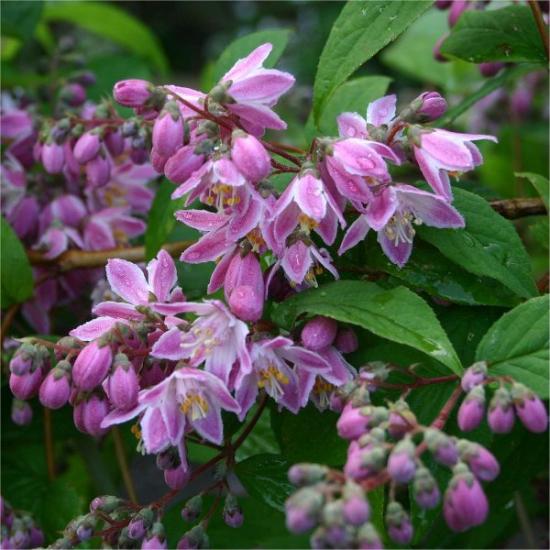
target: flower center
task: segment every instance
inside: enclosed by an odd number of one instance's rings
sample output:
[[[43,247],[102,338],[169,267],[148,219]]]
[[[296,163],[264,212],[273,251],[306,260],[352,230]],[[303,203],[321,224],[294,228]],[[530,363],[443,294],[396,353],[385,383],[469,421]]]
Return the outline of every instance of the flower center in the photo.
[[[391,218],[386,226],[385,225],[384,231],[387,237],[397,246],[401,243],[412,243],[416,232],[412,225],[414,223],[418,224],[422,221],[415,218],[411,212],[398,212]]]
[[[278,369],[276,365],[270,362],[267,367],[267,368],[260,370],[259,373],[258,387],[263,388],[273,397],[276,398],[280,397],[284,392],[282,385],[287,385],[289,381],[288,377]]]
[[[203,418],[207,415],[209,408],[207,400],[199,394],[193,393],[194,394],[189,394],[180,406],[180,411],[186,415],[190,414],[190,419],[193,421],[199,420]]]

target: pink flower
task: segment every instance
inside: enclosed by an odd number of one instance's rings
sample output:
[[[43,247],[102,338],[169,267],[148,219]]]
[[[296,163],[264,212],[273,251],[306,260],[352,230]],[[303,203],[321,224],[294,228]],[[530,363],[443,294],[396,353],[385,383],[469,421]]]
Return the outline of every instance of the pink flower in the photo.
[[[227,384],[235,362],[239,372],[245,374],[251,371],[250,357],[246,345],[246,340],[249,330],[246,324],[235,317],[220,300],[212,300],[201,303],[188,302],[180,305],[179,312],[194,312],[198,318],[189,326],[180,331],[180,327],[174,327],[162,335],[152,347],[152,356],[175,361],[186,359],[192,367],[204,363],[205,370],[215,375]]]
[[[240,407],[230,394],[225,386],[215,375],[194,368],[184,367],[174,371],[169,377],[154,387],[140,391],[137,406],[127,412],[113,411],[105,417],[101,425],[104,428],[127,421],[141,414],[140,422],[142,439],[145,450],[149,453],[159,453],[171,446],[178,447],[183,466],[186,464],[183,436],[186,432],[193,429],[202,437],[216,444],[223,443],[223,427],[221,415],[222,409],[236,413],[240,413]]]
[[[401,267],[407,262],[412,251],[412,245],[415,233],[413,223],[424,223],[429,226],[441,228],[464,228],[464,220],[458,211],[448,204],[444,198],[418,189],[412,186],[404,184],[397,184],[385,188],[373,196],[364,211],[350,227],[346,233],[338,251],[340,255],[357,244],[365,238],[370,228],[378,232],[378,240],[384,252],[389,259]]]
[[[83,233],[84,241],[82,248],[89,250],[102,250],[114,248],[118,245],[122,237],[123,242],[130,238],[136,237],[144,233],[146,226],[142,220],[130,215],[130,207],[115,207],[103,209],[93,214],[86,220]]]
[[[496,142],[496,137],[488,135],[455,133],[439,129],[427,131],[419,134],[419,144],[413,146],[414,155],[421,171],[432,189],[447,200],[452,200],[452,194],[449,179],[449,174],[466,172],[471,170],[482,163],[483,159],[479,150],[472,142],[478,140],[490,140]]]
[[[276,103],[281,95],[291,88],[295,80],[291,74],[273,69],[264,69],[263,63],[272,50],[272,44],[267,43],[258,47],[246,57],[238,61],[221,79],[220,86],[225,89],[232,101],[225,104],[226,108],[241,119],[241,123],[249,133],[259,136],[263,134],[266,128],[281,130],[286,128],[286,123],[275,114],[271,109]]]

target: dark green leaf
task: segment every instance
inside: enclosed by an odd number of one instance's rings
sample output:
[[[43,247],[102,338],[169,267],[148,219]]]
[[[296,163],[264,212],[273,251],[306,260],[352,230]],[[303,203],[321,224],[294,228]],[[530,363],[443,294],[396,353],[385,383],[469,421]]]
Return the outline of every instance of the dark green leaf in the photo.
[[[273,49],[266,61],[264,62],[264,66],[268,68],[273,67],[281,56],[285,49],[290,35],[290,30],[286,29],[268,29],[249,34],[237,39],[228,46],[221,55],[208,75],[208,88],[216,84],[233,65],[238,60],[247,56],[252,51],[259,46],[268,42],[273,44]]]
[[[3,308],[12,303],[23,302],[32,296],[33,288],[33,274],[24,247],[11,227],[2,216],[1,221],[0,241],[1,261],[0,273],[1,283],[1,304]]]
[[[5,35],[18,38],[25,41],[31,38],[42,14],[43,6],[43,2],[39,0],[30,2],[4,2],[2,5],[2,35]]]
[[[514,173],[518,177],[525,178],[531,183],[543,200],[545,205],[548,211],[549,203],[550,183],[547,177],[542,175],[528,172]]]
[[[289,327],[300,313],[308,313],[328,316],[340,321],[360,326],[384,338],[413,347],[436,359],[457,374],[462,370],[460,361],[435,315],[425,301],[405,287],[398,287],[387,291],[374,283],[359,281],[338,281],[296,295],[277,305],[274,316],[277,324]]]
[[[344,7],[333,27],[321,55],[314,85],[313,111],[315,122],[319,121],[324,105],[337,88],[363,64],[400,34],[421,14],[431,5],[430,1],[418,0],[414,2],[399,0],[389,2],[381,0],[350,1]]]
[[[512,223],[496,213],[484,199],[470,192],[455,188],[454,192],[455,198],[454,205],[464,217],[466,222],[465,230],[439,229],[422,226],[418,228],[418,233],[422,239],[435,246],[444,255],[468,271],[477,275],[495,279],[523,298],[527,298],[537,295],[537,291],[532,274],[529,257]]]
[[[184,198],[172,200],[171,195],[175,188],[174,184],[167,180],[163,180],[160,185],[155,196],[149,215],[145,239],[146,257],[148,260],[154,257],[160,249],[166,242],[175,225],[176,221],[174,217],[175,211],[183,207]]]
[[[284,510],[284,502],[293,491],[294,487],[288,482],[287,473],[291,465],[286,459],[279,455],[269,454],[259,454],[251,457],[237,464],[235,468],[235,472],[251,496],[256,499],[260,500],[272,507],[280,511]]]
[[[389,273],[414,289],[421,289],[434,296],[446,299],[459,304],[478,305],[511,306],[518,304],[518,298],[504,286],[497,283],[488,278],[475,275],[463,269],[444,256],[435,248],[418,240],[415,244],[412,256],[404,267],[400,268],[388,260],[381,250],[377,242],[369,241],[367,255],[369,267]]]
[[[338,436],[336,429],[337,415],[330,411],[320,412],[312,404],[295,415],[287,410],[279,411],[273,409],[271,413],[271,422],[283,456],[292,464],[299,462],[314,462],[342,467],[345,462],[347,443]]]
[[[508,313],[504,315],[491,327],[478,346],[476,354],[476,360],[485,360],[489,362],[491,374],[508,375],[530,387],[544,398],[548,398],[549,348],[549,297],[545,296],[532,299],[518,306]]]
[[[543,43],[537,28],[531,9],[525,5],[515,5],[495,10],[469,10],[463,13],[442,46],[441,50],[442,54],[462,59],[474,63],[494,61],[510,62],[531,61],[546,62],[547,60]]]
[[[143,58],[148,60],[155,69],[164,74],[169,70],[167,60],[158,40],[143,23],[122,9],[112,4],[104,2],[62,1],[50,2],[45,5],[44,15],[45,21],[62,21],[71,23],[108,39],[122,46]]]
[[[390,78],[382,76],[368,76],[353,79],[339,86],[331,97],[327,100],[326,105],[323,109],[318,126],[322,134],[327,135],[337,135],[337,126],[336,119],[338,115],[344,112],[356,112],[365,116],[368,103],[384,96],[391,81]]]

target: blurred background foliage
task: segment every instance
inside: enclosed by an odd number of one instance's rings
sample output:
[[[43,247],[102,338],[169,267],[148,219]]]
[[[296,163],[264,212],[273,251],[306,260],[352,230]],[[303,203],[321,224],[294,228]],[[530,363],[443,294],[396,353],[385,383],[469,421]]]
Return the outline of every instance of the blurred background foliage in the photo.
[[[317,130],[309,119],[314,78],[319,57],[343,2],[286,1],[194,2],[2,2],[2,87],[19,93],[30,88],[37,93],[54,78],[64,78],[58,60],[59,44],[67,40],[76,46],[70,51],[98,77],[88,96],[96,100],[108,97],[115,81],[126,78],[141,78],[209,89],[219,56],[234,39],[265,29],[288,29],[288,44],[278,66],[295,74],[298,84],[278,108],[290,131],[281,138],[300,146],[319,131],[335,132],[334,111],[329,104]],[[3,376],[2,393],[2,494],[15,506],[33,512],[51,538],[72,518],[86,509],[91,498],[99,494],[124,492],[112,436],[99,443],[77,432],[67,409],[52,412],[57,468],[55,480],[49,478],[44,455],[43,410],[37,406],[32,424],[21,429],[10,422],[11,397]],[[430,8],[395,42],[387,46],[354,75],[366,78],[340,91],[339,104],[363,105],[390,90],[404,104],[426,89],[436,89],[446,96],[453,107],[487,84],[476,65],[459,60],[443,63],[435,61],[431,52],[437,39],[447,32],[447,14]],[[521,117],[499,103],[483,110],[483,100],[453,122],[454,129],[496,133],[500,143],[480,143],[486,164],[458,185],[474,190],[488,199],[538,195],[529,180],[515,175],[525,171],[548,176],[548,115],[547,76],[541,74],[535,87],[537,92]],[[302,547],[305,541],[286,533],[283,514],[254,499],[243,501],[247,528],[233,531],[215,518],[209,530],[214,547]],[[518,530],[518,516],[507,500],[492,508],[495,512],[487,524],[463,536],[440,542],[449,535],[429,526],[429,516],[418,527],[425,545],[452,547],[515,547],[512,537]],[[544,470],[548,437],[533,437],[521,432],[521,456],[510,457],[502,469],[510,472],[502,483],[523,497],[532,515],[546,517],[544,483],[522,484],[513,464],[529,459],[533,471]],[[165,491],[161,475],[150,459],[135,454],[135,441],[126,426],[121,428],[122,438],[141,501],[153,500]],[[286,423],[305,422],[304,439],[308,440],[311,423],[323,424],[314,411],[293,419],[278,415],[273,431],[267,414],[252,434],[248,454],[282,452],[280,433]],[[537,278],[547,271],[548,223],[545,217],[532,217],[515,223],[528,248]],[[307,458],[331,463],[343,446],[334,433],[323,433],[313,446],[321,456]],[[183,273],[184,289],[192,299],[202,294],[211,268],[197,265],[196,271]],[[177,504],[168,513],[166,524],[172,542],[184,529]],[[524,86],[523,76],[516,73],[503,77],[504,89],[511,93]],[[191,238],[182,225],[174,230],[170,225],[168,239]],[[203,448],[190,445],[191,460],[209,459]],[[479,441],[490,437],[486,429],[480,429]],[[282,465],[280,475],[283,484],[286,466]],[[492,491],[498,496],[499,484],[495,484]],[[183,271],[196,268],[182,265]]]

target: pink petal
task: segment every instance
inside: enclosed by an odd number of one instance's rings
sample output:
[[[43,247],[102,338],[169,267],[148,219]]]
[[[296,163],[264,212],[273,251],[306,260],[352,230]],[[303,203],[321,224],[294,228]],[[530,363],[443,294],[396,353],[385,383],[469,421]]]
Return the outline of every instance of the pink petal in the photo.
[[[414,155],[419,167],[427,182],[437,194],[443,197],[448,201],[452,201],[452,193],[448,174],[444,170],[440,169],[435,160],[434,160],[420,148],[414,146]]]
[[[420,143],[421,149],[431,156],[441,167],[450,170],[459,170],[464,171],[473,169],[474,165],[471,153],[462,140],[458,139],[450,132],[436,130],[434,131],[421,134]]]
[[[263,210],[264,210],[263,205],[259,200],[251,199],[247,208],[243,213],[234,217],[230,222],[227,229],[227,233],[226,237],[231,241],[236,241],[242,238],[256,227],[260,221]]]
[[[394,263],[400,267],[404,266],[408,260],[412,251],[412,243],[401,241],[396,245],[393,240],[390,240],[382,230],[377,235],[377,239],[382,248],[383,251],[388,258]]]
[[[346,112],[341,114],[337,118],[337,123],[340,136],[345,138],[354,137],[367,138],[366,121],[362,116],[357,113]]]
[[[281,95],[287,91],[293,86],[295,79],[291,74],[272,69],[261,69],[255,71],[245,78],[231,85],[228,91],[229,95],[238,102],[257,102],[269,105],[273,105]]]
[[[166,449],[171,443],[168,435],[167,428],[159,408],[150,408],[145,410],[145,412],[140,422],[143,443],[147,452],[152,454],[160,452]]]
[[[116,319],[135,320],[142,320],[145,316],[138,312],[133,305],[125,303],[110,301],[106,301],[98,304],[91,310],[95,315],[111,317]]]
[[[298,346],[291,346],[293,347],[284,348],[278,352],[280,355],[297,366],[309,370],[317,372],[323,371],[327,371],[329,367],[328,363],[318,354],[314,352]]]
[[[116,242],[111,228],[107,222],[99,219],[95,219],[92,217],[85,226],[84,231],[84,241],[87,250],[102,250],[114,248],[116,247]]]
[[[326,245],[332,245],[336,238],[338,226],[338,220],[336,215],[333,210],[329,208],[327,211],[325,216],[318,226],[314,229],[322,238]]]
[[[195,229],[202,231],[211,231],[219,228],[227,222],[227,216],[223,214],[215,213],[204,210],[179,210],[174,214],[177,220]]]
[[[360,215],[349,228],[346,233],[338,250],[338,254],[341,255],[351,248],[357,245],[360,241],[364,240],[370,228],[364,215]]]
[[[209,407],[207,415],[203,418],[196,420],[190,420],[190,423],[200,436],[216,444],[222,444],[223,440],[223,427],[220,410],[214,407]]]
[[[268,128],[276,130],[283,130],[287,128],[287,124],[275,113],[270,108],[260,104],[250,102],[252,103],[241,103],[229,104],[227,107],[230,111],[242,118],[250,121],[254,124],[263,128]]]
[[[253,50],[247,57],[239,59],[227,73],[222,77],[221,82],[226,82],[229,80],[235,81],[241,78],[250,72],[260,68],[271,52],[273,47],[271,43],[266,43]]]
[[[83,341],[91,341],[99,338],[113,328],[121,320],[109,317],[98,317],[70,331],[70,335]]]
[[[323,185],[321,181],[310,173],[307,173],[303,176],[298,178],[295,184],[295,199],[302,212],[319,223],[326,214],[326,201],[323,194]]]
[[[209,261],[213,261],[226,252],[231,247],[233,243],[227,240],[224,233],[219,231],[213,231],[204,236],[196,243],[184,251],[181,256],[181,260],[188,263],[200,263]]]
[[[227,271],[233,257],[235,246],[233,246],[223,257],[217,264],[211,276],[207,290],[208,294],[211,294],[222,288]]]
[[[300,210],[296,203],[293,202],[282,212],[276,217],[274,225],[274,236],[279,242],[284,243],[287,238],[297,225]]]
[[[237,187],[245,184],[246,180],[232,161],[226,158],[222,158],[213,162],[212,168],[213,178],[215,182]]]
[[[175,264],[169,253],[161,249],[154,260],[150,261],[147,267],[149,285],[158,301],[163,302],[167,301],[171,290],[177,284],[177,272]]]
[[[181,345],[181,339],[182,333],[178,328],[174,327],[163,334],[155,343],[152,348],[151,353],[154,357],[173,360],[180,360],[184,355]]]
[[[355,200],[361,202],[367,202],[370,197],[370,191],[367,184],[362,177],[357,176],[347,173],[342,165],[333,157],[327,157],[327,168],[334,182],[338,192],[343,196],[351,200]]]
[[[376,231],[380,231],[388,222],[395,212],[398,205],[398,201],[396,193],[393,187],[387,187],[376,194],[375,193],[366,208],[365,217],[370,227]]]
[[[312,265],[312,261],[309,249],[302,241],[298,241],[285,250],[281,264],[288,278],[297,284],[301,284]]]
[[[381,98],[370,103],[367,109],[367,122],[376,126],[380,126],[384,124],[388,124],[395,117],[396,109],[396,95],[392,94]]]
[[[339,273],[333,265],[332,260],[329,253],[324,249],[317,250],[316,246],[311,246],[311,253],[314,259],[316,259],[321,266],[322,266],[337,279],[339,279]]]
[[[107,264],[106,271],[107,279],[113,291],[122,298],[128,302],[135,305],[144,305],[148,304],[150,290],[142,270],[136,265],[128,261],[120,259],[110,259]]]
[[[242,421],[256,400],[258,392],[257,378],[255,374],[249,374],[242,378],[242,380],[235,393],[235,398],[240,407],[240,412],[238,416],[239,420]]]

